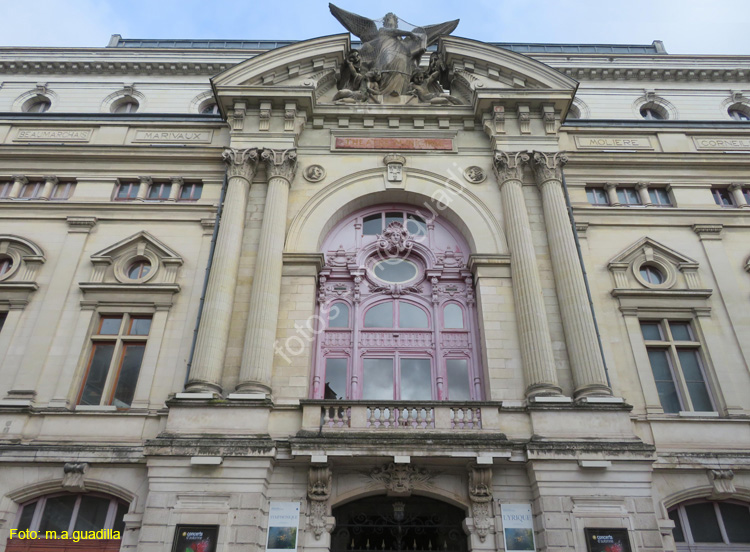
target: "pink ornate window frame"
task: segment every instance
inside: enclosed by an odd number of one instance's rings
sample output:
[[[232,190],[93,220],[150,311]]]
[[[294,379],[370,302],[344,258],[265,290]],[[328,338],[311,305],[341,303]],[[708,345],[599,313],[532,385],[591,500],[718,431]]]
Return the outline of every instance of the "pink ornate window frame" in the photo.
[[[392,359],[392,395],[388,400],[400,400],[418,391],[421,400],[480,400],[484,398],[480,361],[479,336],[472,275],[467,268],[469,249],[465,240],[448,222],[428,210],[406,205],[391,204],[367,208],[348,216],[332,229],[322,246],[326,262],[319,276],[318,307],[318,329],[314,353],[311,395],[314,399],[334,398],[349,400],[374,399],[365,392],[365,380],[374,374],[365,372],[365,359]],[[401,283],[384,281],[376,275],[375,265],[386,262],[389,267],[409,260],[416,268],[417,275]],[[388,302],[393,303],[393,327],[365,327],[364,320],[368,309]],[[427,325],[423,327],[399,327],[399,309],[412,304],[427,313]],[[454,304],[461,309],[462,327],[445,327],[445,307]],[[329,319],[337,319],[341,304],[348,307],[348,327],[329,327]],[[408,365],[414,359],[429,359],[429,397],[424,386],[426,381],[424,363],[418,371]],[[421,380],[399,378],[401,359],[406,359],[410,375],[419,373]],[[390,214],[390,218],[381,217],[380,232],[373,233],[376,213]],[[395,213],[403,213],[402,221],[396,220]],[[346,377],[342,376],[344,359],[346,363]],[[327,375],[326,366],[334,366]],[[423,319],[416,317],[420,326]]]

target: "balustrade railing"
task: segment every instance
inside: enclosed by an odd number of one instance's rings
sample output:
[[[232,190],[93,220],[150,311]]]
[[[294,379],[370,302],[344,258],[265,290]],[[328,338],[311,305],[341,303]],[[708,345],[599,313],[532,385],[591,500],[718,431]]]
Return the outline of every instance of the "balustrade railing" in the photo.
[[[428,430],[452,432],[481,430],[490,431],[501,431],[499,420],[499,403],[494,402],[470,403],[410,401],[331,401],[311,400],[303,402],[303,426],[309,430],[318,429],[322,431],[369,430],[380,431],[384,430],[405,431]]]

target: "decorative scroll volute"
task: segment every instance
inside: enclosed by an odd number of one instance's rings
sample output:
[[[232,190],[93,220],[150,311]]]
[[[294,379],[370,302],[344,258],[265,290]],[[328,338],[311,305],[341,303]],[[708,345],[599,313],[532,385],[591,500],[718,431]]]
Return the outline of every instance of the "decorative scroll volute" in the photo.
[[[552,154],[548,154],[541,152],[534,152],[533,157],[532,168],[535,174],[537,184],[540,186],[551,180],[558,181],[562,181],[562,168],[568,161],[567,155],[563,152],[559,152]]]
[[[525,152],[509,152],[497,151],[494,158],[493,163],[494,170],[499,184],[502,184],[507,181],[512,180],[523,181],[523,167],[530,159],[529,155]]]
[[[480,541],[484,542],[487,536],[491,531],[493,526],[492,503],[493,498],[492,493],[492,468],[469,467],[468,488],[472,508],[473,526]]]
[[[223,153],[222,156],[227,166],[227,178],[240,177],[251,183],[253,178],[258,161],[259,155],[257,148],[240,149],[230,148],[226,148]]]
[[[260,155],[261,161],[265,164],[268,179],[279,177],[284,179],[288,182],[291,183],[295,175],[297,166],[297,154],[295,149],[283,150],[263,149]]]
[[[330,532],[333,528],[335,519],[328,515],[329,509],[329,505],[328,501],[331,495],[332,487],[332,475],[328,466],[313,466],[309,468],[308,479],[309,523],[316,540],[319,540],[324,532]]]

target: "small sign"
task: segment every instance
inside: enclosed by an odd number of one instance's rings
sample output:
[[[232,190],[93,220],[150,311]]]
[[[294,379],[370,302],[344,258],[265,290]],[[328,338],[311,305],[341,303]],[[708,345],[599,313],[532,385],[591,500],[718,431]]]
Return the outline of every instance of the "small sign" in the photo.
[[[722,151],[731,150],[750,150],[750,138],[735,136],[700,136],[702,137],[693,136],[692,138],[697,150],[718,150]]]
[[[179,130],[157,129],[151,130],[137,130],[133,142],[166,143],[210,143],[213,136],[213,130]]]
[[[172,548],[172,552],[215,552],[217,548],[219,526],[215,525],[177,525],[175,533],[174,543]]]
[[[271,502],[269,512],[268,533],[266,546],[266,550],[270,552],[296,550],[300,508],[300,502]]]
[[[653,145],[648,136],[627,136],[623,137],[603,136],[575,136],[575,142],[578,149],[604,149],[645,150],[654,150]]]
[[[533,552],[536,550],[535,545],[531,505],[527,504],[501,504],[502,519],[506,551],[529,551]]]
[[[632,552],[627,529],[622,528],[614,529],[596,529],[586,528],[585,531],[588,552]]]
[[[89,142],[93,133],[94,128],[59,128],[27,128],[19,129],[13,139],[14,142]]]

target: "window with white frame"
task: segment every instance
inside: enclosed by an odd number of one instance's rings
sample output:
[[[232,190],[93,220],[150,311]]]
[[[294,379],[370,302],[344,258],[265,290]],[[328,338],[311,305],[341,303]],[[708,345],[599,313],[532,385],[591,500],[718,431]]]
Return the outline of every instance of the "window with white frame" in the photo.
[[[114,199],[116,201],[131,201],[136,199],[138,194],[140,183],[137,181],[123,181],[118,182],[115,190]]]
[[[707,379],[701,354],[701,344],[697,339],[690,321],[661,319],[662,320],[641,320],[640,325],[662,408],[665,413],[678,413],[683,411],[716,412],[716,407],[707,383]]]
[[[639,194],[637,189],[633,187],[617,186],[617,192],[618,202],[624,206],[641,206],[642,202]]]
[[[112,405],[120,409],[128,409],[133,400],[151,326],[151,316],[121,314],[101,316],[91,337],[91,344],[81,388],[78,395],[77,405]]]
[[[26,503],[20,507],[15,526],[19,531],[29,530],[40,532],[40,538],[45,538],[48,531],[55,532],[59,539],[62,532],[67,531],[71,537],[74,531],[98,531],[104,529],[111,529],[122,534],[124,530],[124,515],[128,512],[129,506],[126,502],[109,496],[91,493],[87,494],[77,494],[65,493],[45,496]]]
[[[669,509],[669,517],[675,524],[673,534],[677,547],[678,552],[718,552],[722,550],[739,552],[744,551],[750,551],[750,508],[747,503],[731,501],[711,501],[699,500],[684,503]]]

